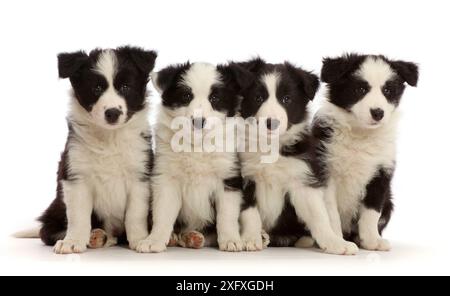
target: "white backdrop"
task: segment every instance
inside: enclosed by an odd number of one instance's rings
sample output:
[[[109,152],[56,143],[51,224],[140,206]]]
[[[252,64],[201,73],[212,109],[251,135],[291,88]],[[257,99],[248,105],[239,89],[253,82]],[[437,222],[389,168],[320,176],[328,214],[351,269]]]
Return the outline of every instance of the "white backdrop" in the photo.
[[[448,273],[450,264],[448,227],[450,200],[448,187],[450,145],[448,139],[450,98],[447,92],[450,47],[448,43],[448,31],[450,27],[448,1],[396,1],[388,0],[366,1],[244,1],[240,0],[214,1],[92,1],[25,1],[0,2],[0,60],[0,199],[0,274],[54,273],[59,274],[125,273],[130,274],[223,274],[387,274]],[[18,241],[8,237],[10,233],[33,225],[33,219],[38,216],[55,196],[57,163],[66,139],[65,115],[67,110],[69,82],[58,79],[56,57],[58,52],[101,47],[114,47],[128,44],[159,50],[156,70],[172,63],[194,61],[222,62],[247,59],[258,54],[270,62],[291,61],[319,73],[323,56],[336,56],[349,51],[386,54],[390,57],[413,61],[420,64],[420,80],[418,89],[408,88],[402,102],[403,116],[399,133],[398,164],[394,184],[396,211],[386,234],[393,243],[393,251],[388,254],[362,252],[359,256],[348,258],[325,255],[313,251],[289,249],[267,251],[257,254],[223,254],[213,250],[197,251],[170,250],[167,254],[138,256],[124,249],[91,252],[81,256],[55,256],[37,241]],[[157,94],[153,92],[152,101],[158,102]]]

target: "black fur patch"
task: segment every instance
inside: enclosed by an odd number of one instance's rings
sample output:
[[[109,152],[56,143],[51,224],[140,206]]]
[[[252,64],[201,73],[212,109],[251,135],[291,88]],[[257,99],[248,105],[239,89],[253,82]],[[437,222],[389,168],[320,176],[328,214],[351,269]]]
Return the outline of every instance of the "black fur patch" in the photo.
[[[146,166],[146,170],[143,174],[141,181],[146,182],[150,181],[151,176],[153,171],[154,161],[154,155],[152,147],[152,138],[151,134],[141,134],[141,137],[148,143],[148,147],[149,147],[147,151],[144,151],[148,154],[148,158]]]
[[[313,120],[311,131],[312,152],[309,155],[310,160],[307,162],[310,166],[313,173],[313,178],[310,180],[317,181],[311,185],[314,187],[321,187],[325,186],[328,182],[329,177],[329,173],[327,163],[327,151],[326,144],[330,143],[332,137],[334,132],[331,126],[327,122],[317,117]]]
[[[243,189],[243,193],[244,205],[243,203],[242,211],[243,211],[251,207],[255,207],[257,205],[256,194],[256,185],[254,181],[249,179],[245,179],[244,182]]]
[[[225,191],[239,191],[243,189],[243,179],[241,176],[238,176],[224,180]]]
[[[366,208],[375,210],[381,213],[380,221],[378,225],[379,234],[381,234],[390,221],[394,206],[392,198],[391,184],[393,173],[393,169],[379,168],[379,170],[366,186],[366,194],[363,200],[363,203]],[[354,219],[351,233],[344,234],[346,239],[357,242],[359,236],[357,223],[359,219]]]
[[[319,188],[325,186],[328,180],[328,173],[326,161],[326,152],[325,143],[328,142],[333,132],[331,128],[323,125],[323,123],[316,121],[310,133],[306,132],[302,133],[301,140],[294,143],[294,144],[287,146],[282,146],[280,149],[280,154],[285,157],[291,157],[299,159],[307,163],[311,171],[310,175],[308,177],[309,181],[306,185],[315,188]]]
[[[165,68],[158,72],[157,78],[155,82],[162,92],[161,98],[163,106],[174,109],[179,107],[186,106],[192,101],[193,97],[192,92],[188,88],[184,87],[178,83],[182,80],[182,76],[190,69],[191,65],[188,61],[187,63],[183,64],[172,65]]]
[[[380,220],[384,223],[379,223],[379,229],[380,233],[384,230],[390,219],[392,212],[393,208],[391,188],[391,183],[393,174],[393,170],[391,169],[380,168],[378,172],[372,179],[366,187],[366,195],[363,200],[363,203],[367,208],[377,210],[375,211],[381,212],[381,216]]]
[[[306,228],[305,224],[301,222],[301,218],[298,217],[294,208],[290,202],[290,198],[288,194],[285,197],[285,206],[282,213],[278,219],[274,228],[269,231],[270,239],[270,247],[286,247],[293,246],[298,239],[304,236],[308,236],[310,235]]]

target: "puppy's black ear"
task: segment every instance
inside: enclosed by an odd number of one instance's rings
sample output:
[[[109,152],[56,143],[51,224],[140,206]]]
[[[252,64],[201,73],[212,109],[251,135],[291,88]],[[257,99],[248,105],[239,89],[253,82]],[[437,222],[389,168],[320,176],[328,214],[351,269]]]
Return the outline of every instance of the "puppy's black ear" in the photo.
[[[154,51],[148,51],[138,47],[125,46],[117,49],[117,51],[122,53],[128,56],[144,74],[149,74],[153,70],[155,65],[155,61],[157,57],[157,53]]]
[[[174,83],[175,78],[180,75],[184,72],[188,70],[190,66],[190,62],[186,62],[188,63],[169,66],[163,69],[158,72],[151,75],[152,77],[152,81],[154,86],[158,91],[158,92],[162,94],[165,90],[166,91],[171,84]]]
[[[227,85],[230,85],[239,93],[248,88],[253,82],[255,78],[254,74],[236,63],[231,62],[230,64],[226,65],[218,65],[217,68],[222,75],[223,82]]]
[[[237,63],[238,65],[247,70],[253,73],[257,73],[263,68],[266,63],[264,60],[259,57],[257,57],[245,62],[241,62]]]
[[[343,56],[336,58],[323,58],[323,64],[321,72],[321,80],[326,83],[331,83],[335,82],[345,75],[355,70],[365,58],[364,56],[355,54],[347,54]]]
[[[320,83],[319,81],[319,77],[311,72],[306,71],[287,62],[284,62],[289,74],[294,80],[297,84],[297,86],[302,93],[304,93],[307,98],[312,101],[314,99],[315,95],[319,88]]]
[[[419,75],[419,71],[418,67],[415,63],[402,61],[393,61],[391,62],[390,63],[391,67],[396,71],[399,76],[403,79],[411,86],[417,86]]]
[[[82,51],[71,53],[62,53],[58,55],[58,69],[60,78],[67,78],[71,77],[76,76],[81,68],[89,63],[89,58],[86,53]]]

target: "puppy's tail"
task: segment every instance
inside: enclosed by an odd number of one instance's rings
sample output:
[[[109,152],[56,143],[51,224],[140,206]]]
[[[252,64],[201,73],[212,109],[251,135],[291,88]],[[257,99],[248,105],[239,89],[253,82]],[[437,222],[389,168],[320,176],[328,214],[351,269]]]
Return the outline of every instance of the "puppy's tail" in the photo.
[[[40,229],[41,228],[37,227],[35,228],[34,228],[17,232],[13,234],[12,233],[12,237],[22,239],[40,238],[39,232],[40,234]]]

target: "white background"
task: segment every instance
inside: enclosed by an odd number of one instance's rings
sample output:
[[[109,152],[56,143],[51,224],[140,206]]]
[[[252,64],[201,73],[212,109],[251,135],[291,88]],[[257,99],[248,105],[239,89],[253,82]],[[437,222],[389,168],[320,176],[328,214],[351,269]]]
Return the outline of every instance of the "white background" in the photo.
[[[448,1],[304,1],[131,1],[1,1],[0,8],[0,199],[0,274],[166,274],[170,275],[221,274],[241,275],[356,274],[448,274],[450,263],[449,207],[450,203],[449,185],[450,147],[448,139],[450,100],[448,93],[450,47],[447,41],[450,26]],[[90,50],[96,47],[113,47],[130,44],[158,50],[157,70],[171,63],[190,61],[225,62],[232,59],[243,60],[258,54],[272,63],[286,59],[319,73],[323,56],[336,56],[348,51],[385,54],[391,57],[420,63],[420,80],[418,89],[408,88],[402,102],[403,116],[399,132],[398,163],[394,184],[396,210],[386,235],[393,243],[393,251],[385,254],[364,252],[354,257],[333,256],[310,250],[278,249],[257,253],[225,254],[215,250],[198,251],[173,249],[164,254],[139,255],[122,248],[89,252],[82,255],[62,256],[54,255],[37,240],[15,240],[8,237],[12,232],[32,226],[34,220],[55,197],[57,163],[66,139],[66,121],[69,81],[58,80],[56,54],[63,51]],[[151,100],[158,101],[155,92]]]

